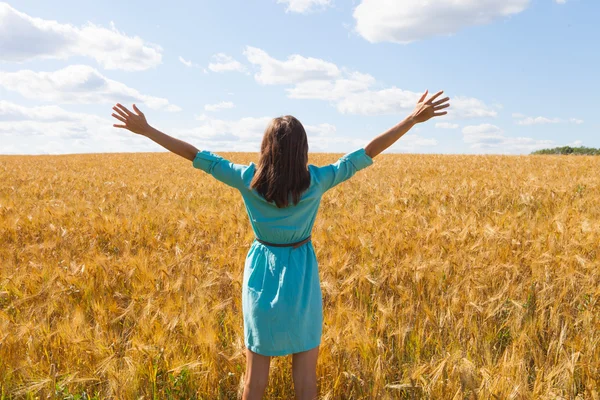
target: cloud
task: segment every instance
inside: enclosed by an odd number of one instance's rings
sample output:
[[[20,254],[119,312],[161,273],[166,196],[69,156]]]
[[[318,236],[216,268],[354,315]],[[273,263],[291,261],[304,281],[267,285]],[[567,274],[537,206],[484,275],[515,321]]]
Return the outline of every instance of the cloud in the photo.
[[[549,118],[541,116],[537,117],[526,117],[525,115],[518,113],[514,113],[513,118],[520,119],[516,123],[519,125],[529,126],[534,125],[548,124],[571,123],[579,125],[585,121],[575,118],[566,119],[556,118]]]
[[[182,56],[179,56],[179,61],[187,67],[192,68],[190,67],[198,66],[191,61],[189,61],[185,60]]]
[[[57,106],[26,107],[13,103],[4,100],[0,100],[0,122],[11,121],[24,121],[28,120],[47,121],[67,121],[80,120],[82,114],[79,114],[68,112]]]
[[[271,57],[263,50],[255,47],[247,46],[244,53],[250,63],[259,67],[260,71],[255,76],[255,80],[259,83],[267,85],[299,83],[305,81],[326,80],[340,76],[341,72],[335,64],[319,59],[297,55],[290,55],[287,60],[283,61],[278,60]]]
[[[496,125],[488,124],[483,124],[479,125],[467,126],[463,129],[463,142],[470,144],[470,148],[479,150],[485,152],[497,152],[498,149],[503,153],[516,153],[529,152],[548,147],[554,143],[552,140],[537,140],[532,138],[522,137],[508,137],[504,135],[504,131]]]
[[[310,137],[314,135],[322,137],[330,137],[335,136],[337,130],[336,126],[326,123],[316,125],[305,125],[304,127],[308,137]]]
[[[267,117],[262,117],[258,118],[252,117],[247,117],[236,120],[221,120],[204,115],[196,119],[202,121],[202,124],[194,128],[178,129],[173,131],[177,133],[189,137],[203,140],[214,139],[222,141],[232,141],[249,140],[250,142],[262,139],[266,127],[273,118]]]
[[[206,104],[204,108],[206,111],[213,112],[219,111],[225,109],[230,109],[235,107],[234,103],[232,102],[226,102],[224,101],[219,103],[213,104]]]
[[[481,100],[474,98],[462,96],[455,96],[450,99],[451,105],[449,109],[449,113],[447,116],[451,118],[478,118],[497,117],[497,112],[492,107],[488,106]]]
[[[331,5],[332,0],[277,0],[277,3],[282,3],[287,4],[286,12],[306,13],[319,8],[324,8]]]
[[[28,107],[0,100],[0,154],[47,154],[149,151],[165,151],[162,147],[151,141],[125,130],[112,127],[114,121],[92,114],[71,112],[57,106]],[[210,149],[217,151],[259,151],[265,129],[271,121],[272,117],[248,117],[232,120],[223,120],[204,115],[199,117],[200,124],[196,127],[183,129],[172,129],[171,134],[175,137],[191,142],[210,143]],[[337,126],[327,123],[304,125],[308,136],[310,151],[349,152],[367,144],[364,139],[337,136]],[[438,144],[435,140],[407,134],[390,149],[394,150],[407,151]]]
[[[465,143],[496,143],[504,141],[503,132],[499,127],[491,124],[480,124],[482,125],[471,126],[467,126],[462,130],[464,137],[463,136]]]
[[[356,21],[356,31],[369,42],[392,42],[404,44],[436,36],[453,34],[468,26],[488,24],[498,19],[519,13],[526,9],[531,0],[439,0],[435,1],[409,0],[398,1],[382,0],[362,0],[354,11],[353,16]]]
[[[435,126],[436,128],[443,129],[458,129],[460,125],[451,123],[444,122],[442,123],[436,123]]]
[[[80,28],[67,24],[62,24],[56,21],[32,17],[16,10],[6,3],[0,3],[0,61],[17,62],[22,62],[38,58],[53,58],[64,59],[75,56],[83,56],[92,58],[105,68],[110,70],[119,69],[130,71],[143,70],[160,65],[162,58],[162,47],[145,42],[138,36],[130,37],[118,31],[112,23],[110,29],[104,28],[90,23]]]
[[[245,72],[247,68],[231,57],[223,53],[219,53],[212,56],[213,62],[209,63],[208,69],[214,72],[226,72],[230,71]]]
[[[176,105],[170,104],[165,108],[166,111],[171,112],[177,112],[182,111],[182,108]]]
[[[129,87],[122,83],[107,78],[95,69],[84,65],[73,65],[54,72],[36,72],[29,70],[22,70],[15,72],[0,72],[0,86],[12,91],[16,91],[25,97],[31,99],[51,102],[92,104],[93,103],[112,103],[119,102],[124,103],[137,102],[142,103],[153,109],[165,109],[169,111],[181,111],[180,107],[170,104],[167,99],[142,94],[136,90]]]
[[[403,110],[407,110],[414,108],[420,96],[419,93],[404,90],[394,87],[376,91],[369,90],[361,92],[351,93],[347,95],[337,103],[337,107],[340,112],[344,114],[377,115],[396,114]]]
[[[330,62],[315,58],[293,55],[284,61],[278,60],[270,56],[262,49],[247,47],[245,54],[251,63],[260,67],[260,71],[255,76],[255,80],[259,83],[267,85],[292,85],[286,89],[289,98],[300,99],[315,99],[328,101],[337,108],[340,113],[346,114],[375,115],[396,114],[414,108],[422,93],[414,92],[398,88],[394,86],[377,90],[376,86],[380,86],[374,77],[368,74],[341,68]],[[478,99],[462,96],[451,97],[451,106],[447,118],[470,118],[495,117],[498,112]]]
[[[297,83],[293,88],[286,89],[290,98],[301,99],[316,99],[334,101],[343,99],[352,93],[365,92],[376,82],[375,78],[368,74],[363,74],[356,72],[346,73],[347,77],[329,80],[311,80]]]
[[[556,0],[554,1],[558,4],[564,4],[568,1],[566,0]]]
[[[95,153],[121,151],[156,151],[158,146],[152,142],[128,131],[112,127],[113,121],[92,114],[71,112],[57,106],[28,107],[0,100],[0,153],[23,154]]]
[[[415,152],[422,148],[426,148],[438,145],[438,141],[434,139],[423,138],[415,134],[404,134],[401,139],[391,146],[390,145],[390,150],[394,151],[407,152]]]

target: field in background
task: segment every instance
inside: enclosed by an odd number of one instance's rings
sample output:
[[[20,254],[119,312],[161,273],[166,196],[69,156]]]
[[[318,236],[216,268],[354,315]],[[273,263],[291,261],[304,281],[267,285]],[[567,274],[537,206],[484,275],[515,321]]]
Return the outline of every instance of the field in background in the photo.
[[[472,398],[487,399],[600,399],[600,156],[523,156],[383,155],[376,157],[374,164],[325,194],[312,235],[319,263],[324,305],[324,328],[317,373],[322,399]],[[241,307],[241,288],[244,260],[253,237],[240,194],[171,153],[44,156],[0,156],[0,398],[196,399],[233,399],[238,396],[245,369]],[[273,358],[267,399],[293,399],[290,356]],[[237,163],[257,162],[257,154],[218,153]],[[338,154],[313,154],[308,162],[319,165],[337,161]]]

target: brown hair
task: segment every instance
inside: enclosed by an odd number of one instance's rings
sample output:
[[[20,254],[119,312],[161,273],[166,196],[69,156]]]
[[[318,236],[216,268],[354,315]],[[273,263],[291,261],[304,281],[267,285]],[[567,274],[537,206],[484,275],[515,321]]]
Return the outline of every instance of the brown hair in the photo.
[[[308,157],[308,144],[307,137],[304,127],[295,117],[288,115],[278,118],[274,118],[266,129],[263,137],[258,165],[254,176],[250,184],[250,188],[256,188],[257,192],[269,202],[274,201],[278,208],[288,207],[290,192],[295,206],[300,200],[300,196],[310,185],[310,174],[307,169]]]

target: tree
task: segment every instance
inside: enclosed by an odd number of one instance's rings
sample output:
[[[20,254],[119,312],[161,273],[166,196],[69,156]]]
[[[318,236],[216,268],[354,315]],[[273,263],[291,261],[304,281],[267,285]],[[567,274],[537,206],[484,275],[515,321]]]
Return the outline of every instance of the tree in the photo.
[[[573,154],[574,155],[600,155],[600,149],[590,148],[582,146],[578,147],[562,146],[564,147],[558,147],[551,149],[544,149],[532,152],[531,154],[534,155],[550,154],[567,155]]]

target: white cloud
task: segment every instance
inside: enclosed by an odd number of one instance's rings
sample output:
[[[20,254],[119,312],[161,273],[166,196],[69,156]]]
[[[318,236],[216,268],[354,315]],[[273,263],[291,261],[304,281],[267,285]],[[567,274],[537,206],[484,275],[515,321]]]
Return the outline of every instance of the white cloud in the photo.
[[[2,144],[0,148],[0,153],[25,154],[42,154],[79,153],[125,151],[156,151],[156,145],[144,138],[131,132],[113,127],[113,121],[91,114],[70,112],[57,106],[27,107],[5,101],[0,101],[0,137]]]
[[[350,93],[337,103],[337,107],[340,112],[346,114],[376,115],[397,114],[403,110],[407,110],[414,108],[420,96],[419,93],[404,90],[394,87],[376,91],[369,90],[355,93]]]
[[[556,118],[549,118],[541,116],[537,117],[526,117],[525,115],[518,113],[514,113],[513,118],[520,119],[516,123],[519,125],[529,126],[534,125],[549,124],[570,123],[577,124],[581,124],[585,121],[575,118],[566,119]]]
[[[287,60],[283,61],[278,60],[271,57],[263,50],[255,47],[247,46],[244,53],[250,63],[259,66],[260,70],[255,76],[256,81],[262,84],[285,84],[298,83],[306,81],[325,80],[340,76],[340,71],[335,64],[319,59],[297,55],[290,55]]]
[[[503,131],[498,127],[494,125],[490,124],[480,124],[482,125],[471,126],[467,126],[462,130],[464,137],[464,141],[467,143],[493,143],[502,142],[504,139],[503,135]]]
[[[538,117],[534,118],[532,117],[528,117],[524,119],[517,122],[520,125],[526,125],[547,124],[554,124],[562,122],[562,120],[558,118],[552,118],[552,119],[544,117]]]
[[[126,130],[112,127],[114,121],[91,114],[71,112],[57,106],[27,107],[0,100],[0,154],[39,154],[88,153],[144,151],[164,151],[164,148],[149,140]],[[259,151],[265,129],[271,121],[272,117],[248,117],[235,120],[222,120],[203,115],[199,117],[200,125],[189,129],[172,129],[173,136],[191,142],[210,143],[210,150],[221,151]],[[345,152],[353,151],[367,143],[363,139],[338,136],[336,126],[328,123],[314,125],[306,124],[305,128],[308,136],[310,151]],[[409,151],[438,144],[435,140],[407,134],[390,150]]]
[[[414,108],[422,93],[418,93],[398,88],[394,86],[378,90],[374,88],[377,84],[376,79],[371,75],[340,68],[335,64],[319,59],[297,55],[292,55],[285,61],[278,60],[270,56],[262,49],[247,47],[245,54],[250,62],[260,67],[260,71],[255,76],[255,80],[262,84],[294,85],[286,89],[288,97],[296,99],[315,99],[329,101],[343,114],[377,115],[390,114],[396,114]],[[450,99],[451,107],[447,116],[451,118],[469,118],[494,117],[498,114],[492,107],[488,106],[480,100],[462,96],[457,96]]]
[[[450,107],[448,117],[453,118],[479,118],[496,117],[498,112],[488,106],[482,101],[478,99],[462,96],[455,96],[450,99],[451,106]]]
[[[366,91],[376,82],[375,78],[368,74],[364,74],[356,72],[349,72],[346,77],[332,80],[311,80],[298,83],[292,88],[286,90],[290,98],[301,99],[316,99],[333,101],[342,99],[353,93],[362,92]]]
[[[482,125],[468,126],[462,129],[463,135],[463,142],[470,144],[470,148],[485,152],[518,153],[529,152],[548,147],[554,143],[552,140],[537,140],[532,138],[522,137],[508,137],[504,135],[504,131],[497,126],[490,124],[480,124]]]
[[[558,4],[565,4],[567,0],[556,0],[554,1]]]
[[[182,108],[176,105],[172,104],[171,104],[167,106],[165,110],[169,112],[177,112],[182,111]]]
[[[438,141],[434,139],[423,138],[415,134],[406,134],[399,140],[389,148],[392,152],[400,151],[401,152],[418,152],[420,148],[426,148],[438,145]]]
[[[315,135],[322,137],[328,137],[335,136],[337,130],[336,126],[326,123],[316,125],[306,125],[304,126],[307,136],[311,137]]]
[[[195,64],[191,61],[186,60],[181,56],[179,56],[179,61],[187,67],[193,67],[198,66]]]
[[[107,78],[95,69],[84,65],[72,65],[60,70],[51,72],[36,72],[29,70],[22,70],[15,72],[0,72],[0,86],[19,93],[25,97],[31,99],[51,102],[92,104],[93,103],[112,103],[119,102],[124,103],[137,102],[142,103],[153,109],[160,109],[164,108],[168,111],[181,111],[180,107],[170,104],[168,99],[145,95],[119,82]]]
[[[362,0],[354,11],[353,15],[356,21],[356,31],[370,42],[386,42],[407,43],[435,36],[453,34],[465,27],[486,24],[498,19],[522,12],[529,4],[531,0],[441,0],[433,1],[411,0],[396,1],[390,0]]]
[[[441,123],[436,123],[435,126],[436,128],[443,129],[458,129],[460,125],[456,124],[444,122],[443,122]]]
[[[204,108],[206,111],[213,112],[219,111],[225,109],[230,109],[235,107],[234,103],[232,102],[226,102],[224,101],[219,103],[213,104],[206,104]]]
[[[24,121],[28,120],[49,121],[67,121],[80,120],[82,114],[79,114],[68,112],[57,106],[26,107],[13,103],[4,100],[0,100],[0,121]]]
[[[218,53],[212,57],[214,61],[208,64],[208,69],[214,72],[226,72],[230,71],[245,72],[247,68],[231,57],[223,53]]]
[[[37,58],[55,58],[64,59],[74,56],[83,56],[93,58],[106,69],[119,69],[131,71],[148,69],[161,63],[162,55],[160,46],[144,42],[139,36],[130,37],[118,31],[112,23],[109,29],[89,23],[80,28],[67,24],[62,24],[56,21],[32,17],[16,10],[6,3],[0,3],[0,61],[21,62]]]
[[[239,141],[243,139],[255,140],[262,139],[265,129],[272,118],[266,117],[257,118],[253,117],[247,117],[236,120],[223,120],[210,117],[204,115],[197,119],[202,120],[202,124],[196,127],[188,129],[182,129],[174,130],[174,132],[190,137],[204,140],[209,139],[216,139],[222,141]]]
[[[306,13],[313,10],[317,8],[324,8],[332,4],[332,0],[277,0],[277,3],[282,3],[287,4],[286,12]]]

